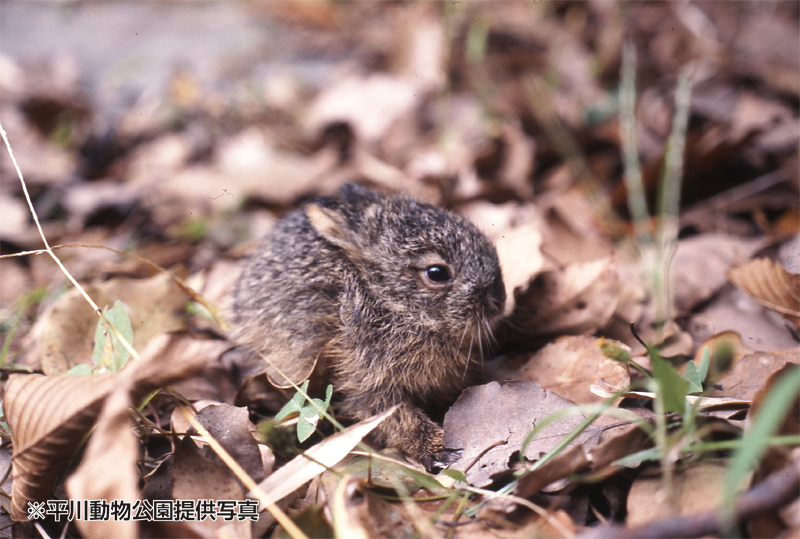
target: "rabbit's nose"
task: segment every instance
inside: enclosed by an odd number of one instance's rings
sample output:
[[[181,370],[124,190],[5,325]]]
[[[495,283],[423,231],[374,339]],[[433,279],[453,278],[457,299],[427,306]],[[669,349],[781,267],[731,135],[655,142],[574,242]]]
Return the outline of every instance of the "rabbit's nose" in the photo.
[[[497,315],[502,313],[505,305],[506,297],[506,293],[504,284],[501,278],[497,278],[493,282],[488,292],[488,297],[491,315]]]

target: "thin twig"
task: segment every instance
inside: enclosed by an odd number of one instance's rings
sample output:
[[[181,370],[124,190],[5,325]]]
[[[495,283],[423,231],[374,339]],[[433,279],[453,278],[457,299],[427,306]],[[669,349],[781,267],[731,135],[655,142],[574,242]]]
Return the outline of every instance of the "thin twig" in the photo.
[[[139,354],[134,350],[132,346],[108,320],[105,316],[100,308],[71,274],[56,255],[47,240],[34,207],[21,171],[14,154],[6,132],[0,122],[0,134],[4,142],[11,160],[21,184],[25,198],[41,238],[45,246],[47,254],[51,257],[68,279],[91,306],[95,312],[99,317],[111,330],[123,346],[134,359],[140,359]]]
[[[183,280],[175,275],[167,269],[144,257],[136,254],[102,245],[84,244],[74,244],[67,244],[55,245],[46,249],[41,249],[0,255],[0,259],[7,258],[42,254],[61,249],[68,248],[85,248],[106,250],[121,255],[129,257],[152,268],[156,271],[166,275],[192,300],[200,304],[207,309],[218,325],[225,330],[229,329],[227,324],[220,314],[218,309],[211,303],[193,289]]]
[[[280,508],[266,500],[266,494],[259,486],[204,427],[189,411],[186,407],[181,407],[181,411],[192,426],[212,449],[244,485],[257,497],[264,507],[268,511],[291,537],[295,539],[309,539],[297,526]]]
[[[659,538],[663,537],[688,538],[719,535],[727,530],[727,522],[716,510],[688,516],[683,516],[656,521],[644,525],[628,528],[616,525],[591,528],[579,536],[586,539],[627,538]],[[734,512],[736,520],[740,523],[757,516],[776,510],[797,498],[800,491],[800,462],[793,461],[742,495],[736,504]]]

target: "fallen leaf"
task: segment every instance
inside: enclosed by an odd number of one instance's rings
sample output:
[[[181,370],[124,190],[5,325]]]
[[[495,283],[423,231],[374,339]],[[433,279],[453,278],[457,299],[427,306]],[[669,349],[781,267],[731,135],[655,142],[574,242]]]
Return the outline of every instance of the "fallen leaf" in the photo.
[[[600,350],[596,339],[589,336],[565,336],[557,339],[536,353],[521,366],[512,371],[505,369],[495,374],[492,379],[499,381],[504,380],[525,380],[534,382],[564,398],[579,404],[586,404],[603,400],[590,391],[590,385],[600,380],[606,383],[620,388],[625,387],[631,382],[626,366],[621,363],[607,358]]]
[[[0,236],[4,241],[17,240],[25,237],[26,233],[29,229],[28,223],[30,212],[26,204],[16,198],[2,194],[0,197],[0,206],[3,210],[0,214]]]
[[[505,383],[491,382],[484,385],[468,388],[448,411],[444,420],[444,446],[462,450],[461,457],[449,468],[464,471],[468,482],[476,486],[484,486],[490,483],[492,475],[506,471],[510,468],[512,456],[520,452],[524,440],[537,424],[551,414],[573,408],[574,404],[532,382],[518,381]],[[557,420],[550,424],[529,443],[523,456],[528,460],[536,460],[556,446],[585,419],[584,415],[575,412]],[[570,445],[580,445],[595,433],[591,426]]]
[[[743,342],[741,338],[737,333],[728,331],[715,335],[698,346],[694,356],[691,360],[698,368],[701,364],[705,349],[708,348],[710,361],[709,364],[708,375],[706,381],[711,382],[715,382],[731,371],[742,358],[753,352]],[[682,368],[679,372],[685,372]]]
[[[763,245],[763,241],[737,237],[724,234],[704,234],[679,241],[672,261],[674,305],[682,313],[690,312],[694,307],[708,299],[721,288],[727,281],[725,273],[731,266],[748,260],[752,254]]]
[[[252,127],[228,139],[221,141],[214,170],[199,169],[190,175],[191,169],[175,178],[169,185],[170,192],[177,196],[195,196],[198,192],[207,197],[215,197],[229,192],[232,196],[225,196],[219,202],[231,208],[242,198],[253,198],[285,206],[295,203],[303,197],[320,192],[320,185],[338,162],[338,153],[328,147],[309,156],[282,149],[258,127]],[[200,186],[196,185],[196,179],[202,180]]]
[[[673,478],[673,486],[675,490],[674,505],[665,499],[664,480],[660,475],[639,477],[633,484],[628,497],[626,525],[631,527],[670,517],[717,510],[722,500],[728,469],[724,461],[702,461],[696,465],[676,471]]]
[[[42,501],[47,499],[62,468],[70,459],[85,435],[92,427],[105,399],[114,387],[115,375],[109,374],[87,377],[66,377],[36,375],[11,375],[5,389],[3,408],[12,435],[14,450],[12,459],[14,471],[12,499],[12,518],[18,521],[27,519],[26,503],[30,501]]]
[[[12,493],[13,518],[21,521],[27,519],[26,502],[47,500],[59,474],[92,427],[106,399],[113,392],[123,392],[129,400],[126,406],[135,406],[144,395],[192,375],[204,366],[208,358],[201,355],[185,358],[180,361],[161,361],[161,355],[152,355],[130,363],[119,373],[91,376],[12,375],[7,383],[4,399],[4,410],[14,442],[13,464],[14,468],[14,489]],[[125,466],[125,461],[97,459],[82,469],[88,474],[100,473],[100,464],[104,463],[106,475],[113,478],[118,466]],[[113,406],[103,419],[114,424],[120,414]],[[177,357],[169,354],[171,338],[162,336],[164,357]],[[118,431],[104,423],[98,425],[98,430],[109,436]],[[98,488],[112,488],[107,485],[98,483]],[[90,440],[88,452],[95,451]],[[124,449],[121,454],[129,455]],[[125,445],[123,435],[121,443]]]
[[[370,517],[381,515],[385,517],[395,512],[393,507],[383,507],[376,511],[374,506],[381,503],[372,499],[372,495],[367,495],[372,503],[364,503],[363,495],[359,490],[358,481],[354,478],[345,476],[334,493],[331,505],[331,509],[334,527],[337,536],[344,537],[351,537],[355,539],[368,539],[379,535],[372,525]],[[391,529],[394,532],[398,531],[393,525]],[[371,511],[369,506],[373,506]]]
[[[513,228],[507,229],[500,235],[495,237],[495,243],[503,274],[507,300],[505,308],[505,314],[510,316],[516,305],[516,292],[527,289],[529,281],[540,272],[545,263],[540,250],[542,239],[541,233],[536,223],[527,223]]]
[[[188,436],[175,444],[174,462],[172,470],[172,500],[244,500],[244,490],[230,471],[216,456],[200,450]],[[233,521],[227,522],[220,518],[214,520],[207,518],[201,521],[172,522],[166,523],[165,530],[172,536],[195,536],[207,537],[232,536],[249,538],[251,527],[249,521]]]
[[[728,277],[737,287],[746,292],[759,303],[783,315],[796,329],[800,329],[800,274],[789,273],[778,262],[765,258],[759,258],[732,269],[728,273]]]
[[[197,419],[211,434],[220,444],[242,467],[255,482],[259,482],[264,478],[262,462],[258,444],[251,434],[255,427],[249,420],[248,409],[223,404],[204,407],[197,415]]]
[[[730,331],[740,335],[743,343],[752,350],[773,351],[788,349],[797,344],[784,318],[753,300],[744,292],[733,286],[724,288],[702,311],[693,315],[688,328],[696,342],[702,342],[719,333]]]
[[[754,352],[742,358],[727,375],[717,381],[717,387],[710,392],[711,396],[730,397],[752,401],[758,391],[762,389],[765,380],[782,368],[788,362],[800,364],[800,351],[794,349],[769,353],[765,352]]]
[[[593,333],[607,324],[616,310],[620,284],[613,258],[609,257],[591,262],[573,264],[563,269],[547,271],[540,274],[530,283],[526,290],[517,291],[514,295],[515,301],[514,311],[509,318],[510,325],[529,336],[543,336],[567,334]]]
[[[81,464],[65,483],[70,498],[79,502],[83,500],[123,500],[132,503],[139,499],[139,473],[136,465],[139,458],[139,441],[134,431],[134,426],[129,409],[133,399],[130,393],[133,381],[129,378],[123,382],[118,379],[112,392],[104,405]],[[76,525],[84,537],[91,538],[116,537],[133,539],[139,536],[139,522],[128,519],[112,517],[108,520],[77,520]]]
[[[393,123],[412,113],[414,107],[424,98],[424,90],[412,79],[398,77],[380,73],[376,73],[367,77],[349,77],[328,86],[323,92],[319,94],[309,110],[306,124],[311,132],[319,132],[327,125],[340,122],[345,122],[351,125],[359,138],[368,143],[374,143],[381,139]]]
[[[85,286],[85,290],[101,308],[120,300],[127,306],[134,334],[133,349],[142,350],[156,335],[184,328],[187,317],[185,307],[189,299],[168,275],[161,273],[148,279],[117,278],[101,283]],[[61,297],[41,320],[41,326],[36,329],[40,341],[42,353],[42,370],[47,374],[60,374],[79,364],[91,365],[94,336],[98,318],[90,306],[77,290],[70,290]]]
[[[606,259],[614,253],[613,244],[609,237],[599,228],[596,203],[585,192],[573,186],[563,192],[545,194],[537,200],[537,205],[540,206],[543,217],[542,233],[544,238],[542,251],[560,267]]]
[[[340,461],[368,434],[395,411],[394,407],[386,412],[363,421],[341,432],[327,438],[293,459],[259,484],[259,488],[266,493],[265,504],[270,503],[274,504],[332,466],[336,465]]]

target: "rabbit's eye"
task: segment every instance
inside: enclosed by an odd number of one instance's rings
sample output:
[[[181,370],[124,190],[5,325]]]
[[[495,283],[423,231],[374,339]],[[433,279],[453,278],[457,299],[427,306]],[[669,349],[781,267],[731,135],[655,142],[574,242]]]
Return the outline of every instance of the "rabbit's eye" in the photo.
[[[428,280],[434,283],[448,283],[452,278],[449,268],[445,265],[438,264],[436,265],[431,265],[424,270],[424,274]]]

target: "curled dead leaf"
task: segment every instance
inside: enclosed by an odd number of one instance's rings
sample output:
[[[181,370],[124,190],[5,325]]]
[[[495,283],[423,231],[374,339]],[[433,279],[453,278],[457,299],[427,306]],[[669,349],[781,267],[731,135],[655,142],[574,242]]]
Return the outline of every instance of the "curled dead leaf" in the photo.
[[[795,329],[800,329],[800,275],[790,273],[777,262],[766,258],[752,260],[744,265],[731,269],[728,273],[728,277],[734,285],[747,293],[760,304],[779,313],[792,323]]]
[[[679,240],[672,262],[675,277],[673,281],[674,303],[679,312],[689,312],[699,304],[707,300],[725,284],[725,270],[732,265],[746,261],[757,249],[763,245],[763,241],[741,238],[723,234],[706,234]]]
[[[585,263],[576,263],[563,269],[544,272],[540,274],[531,282],[526,290],[515,291],[515,308],[509,319],[513,327],[524,331],[529,335],[545,336],[567,333],[571,334],[592,333],[605,326],[614,314],[619,299],[620,281],[613,256]]]
[[[80,491],[86,499],[129,499],[130,492],[125,482],[104,483],[95,481],[95,477],[114,477],[120,466],[133,465],[127,434],[119,433],[119,419],[145,395],[156,389],[186,378],[204,366],[209,357],[201,355],[186,357],[169,353],[178,340],[167,334],[151,345],[152,353],[131,363],[119,373],[90,376],[13,375],[6,386],[4,409],[14,444],[12,460],[14,479],[12,494],[12,519],[27,520],[27,502],[46,500],[65,464],[70,460],[92,427],[109,395],[117,395],[108,409],[100,417],[97,433],[90,441],[84,464],[76,473],[82,487],[96,490]],[[111,442],[120,444],[119,454],[107,448]],[[116,458],[105,457],[116,454]]]
[[[98,425],[93,434],[80,466],[67,482],[67,491],[71,499],[80,500],[125,500],[132,503],[139,498],[139,476],[136,464],[139,454],[138,440],[134,432],[134,426],[129,410],[131,403],[131,379],[127,383],[117,384],[105,403],[98,419]],[[137,521],[113,518],[109,520],[77,520],[76,524],[84,537],[90,538],[113,537],[134,539],[139,536]]]
[[[115,375],[107,374],[91,377],[60,377],[41,375],[12,375],[6,387],[4,399],[4,410],[12,436],[14,448],[12,460],[13,467],[12,518],[18,521],[27,520],[27,501],[46,501],[62,468],[71,458],[85,435],[93,425],[105,399],[113,388]]]

